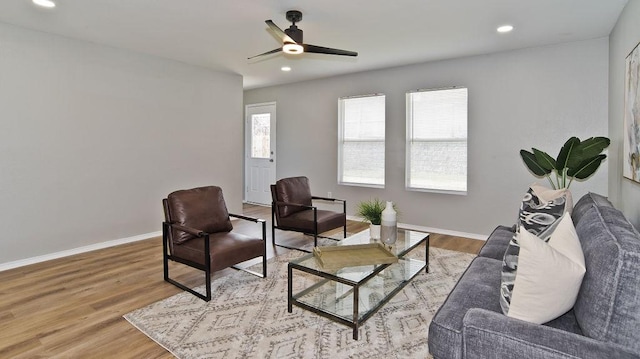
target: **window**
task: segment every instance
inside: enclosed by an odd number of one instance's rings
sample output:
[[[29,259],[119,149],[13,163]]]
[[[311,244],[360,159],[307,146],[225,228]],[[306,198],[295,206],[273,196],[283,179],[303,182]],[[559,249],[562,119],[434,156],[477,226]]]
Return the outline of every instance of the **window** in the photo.
[[[407,144],[406,188],[410,190],[420,190],[449,193],[467,194],[467,88],[451,88],[450,89],[424,90],[407,93]]]
[[[339,136],[338,183],[343,184],[383,188],[385,183],[385,95],[377,94],[355,97],[339,98]]]

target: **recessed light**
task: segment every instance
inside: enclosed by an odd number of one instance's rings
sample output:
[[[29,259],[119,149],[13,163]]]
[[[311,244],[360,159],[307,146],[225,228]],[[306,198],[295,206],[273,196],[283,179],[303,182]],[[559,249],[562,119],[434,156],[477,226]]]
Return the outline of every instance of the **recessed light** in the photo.
[[[282,68],[281,66],[281,71],[287,72],[291,71],[291,67],[287,66],[283,66]]]
[[[54,1],[52,0],[32,0],[32,2],[36,5],[47,8],[54,8],[56,5]]]
[[[507,33],[513,30],[513,26],[511,25],[504,25],[497,28],[497,32],[502,33]]]

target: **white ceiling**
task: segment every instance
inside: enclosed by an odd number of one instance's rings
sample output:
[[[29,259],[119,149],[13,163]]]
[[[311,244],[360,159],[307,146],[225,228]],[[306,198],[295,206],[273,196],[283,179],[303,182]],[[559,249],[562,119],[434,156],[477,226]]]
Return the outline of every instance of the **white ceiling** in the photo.
[[[154,55],[220,71],[236,73],[243,76],[245,89],[253,88],[388,67],[608,36],[628,0],[56,0],[58,6],[52,10],[39,9],[28,0],[0,0],[0,21],[27,28]],[[271,19],[283,30],[290,25],[285,18],[285,12],[292,9],[303,11],[303,20],[296,25],[303,30],[305,43],[359,52],[358,58],[312,54],[298,56],[278,54],[249,61],[248,57],[279,47],[278,41],[268,30],[264,20]],[[516,29],[508,34],[496,34],[496,26],[509,23]],[[284,65],[291,66],[293,71],[286,73],[279,70]]]

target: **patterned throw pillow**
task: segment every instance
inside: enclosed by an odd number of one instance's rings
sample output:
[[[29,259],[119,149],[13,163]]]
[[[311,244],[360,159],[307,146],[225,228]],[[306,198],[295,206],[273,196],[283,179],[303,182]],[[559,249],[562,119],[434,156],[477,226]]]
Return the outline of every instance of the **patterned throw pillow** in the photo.
[[[567,189],[555,190],[551,190],[539,185],[532,185],[524,196],[520,207],[516,233],[509,244],[503,258],[503,266],[501,276],[501,289],[500,302],[501,308],[504,314],[508,313],[513,291],[514,284],[517,272],[519,249],[520,249],[517,241],[517,233],[520,231],[527,231],[544,241],[547,242],[558,224],[559,220],[565,212],[570,212],[572,208],[571,194]]]

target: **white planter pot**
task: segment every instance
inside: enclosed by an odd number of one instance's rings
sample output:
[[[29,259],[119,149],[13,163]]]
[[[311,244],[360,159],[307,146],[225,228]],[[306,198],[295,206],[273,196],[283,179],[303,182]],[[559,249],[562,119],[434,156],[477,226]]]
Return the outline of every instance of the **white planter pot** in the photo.
[[[370,235],[371,239],[380,239],[381,225],[378,225],[370,224]]]

